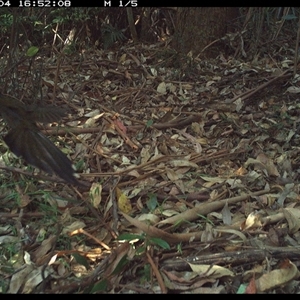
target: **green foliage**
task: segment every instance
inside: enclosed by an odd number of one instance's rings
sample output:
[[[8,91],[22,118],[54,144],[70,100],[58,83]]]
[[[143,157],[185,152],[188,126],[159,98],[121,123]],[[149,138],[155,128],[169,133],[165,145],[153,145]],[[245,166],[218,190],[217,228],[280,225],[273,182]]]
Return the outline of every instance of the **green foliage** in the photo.
[[[10,27],[11,27],[13,22],[13,18],[12,14],[0,14],[0,33],[2,33],[2,34],[7,32]]]
[[[151,119],[147,121],[146,126],[148,128],[152,126],[154,122],[153,119]]]
[[[138,240],[143,239],[143,236],[141,235],[134,234],[124,233],[126,234],[122,234],[118,236],[117,240],[119,240],[132,241],[136,239]]]
[[[138,274],[140,278],[140,282],[142,285],[146,283],[151,281],[152,274],[152,270],[150,264],[145,264],[142,270],[139,270]]]
[[[76,44],[83,41],[90,43],[99,42],[102,36],[104,47],[107,48],[117,41],[123,41],[125,37],[122,31],[111,25],[113,19],[117,18],[122,11],[120,9],[116,15],[115,11],[101,7],[97,8],[93,7],[76,7],[68,9],[55,7],[50,9],[31,10],[27,9],[20,10],[15,8],[4,8],[0,10],[0,41],[2,38],[2,43],[7,43],[11,33],[13,24],[17,25],[13,32],[16,34],[17,44],[22,45],[29,42],[30,46],[33,45],[40,48],[53,40],[54,31],[58,33],[56,41],[63,44],[64,48],[65,54],[72,54],[78,52]],[[64,44],[69,34],[73,29],[76,35],[69,45]],[[35,55],[32,53],[26,53],[30,56]]]
[[[237,294],[245,294],[246,292],[247,286],[248,288],[248,283],[244,283],[246,284],[241,284],[238,289],[236,293]]]
[[[148,240],[150,244],[156,245],[162,248],[163,249],[170,250],[170,247],[168,243],[162,239],[160,238],[149,238],[149,240]]]
[[[8,282],[5,282],[5,280],[1,278],[0,279],[0,293],[7,293],[9,286]]]
[[[4,242],[1,244],[0,251],[1,257],[5,257],[6,259],[6,261],[8,261],[13,264],[15,261],[16,263],[16,255],[19,255],[20,251],[20,245],[19,240],[15,239],[17,240],[14,242],[13,241],[9,242]]]
[[[282,17],[283,19],[288,21],[297,19],[297,16],[294,14],[289,14],[287,15]]]
[[[73,253],[72,255],[75,259],[78,264],[82,265],[88,270],[90,267],[88,260],[87,261],[86,257],[83,256],[78,253]]]
[[[35,55],[36,55],[39,50],[39,48],[34,46],[33,46],[29,48],[26,53],[27,56],[31,57]]]
[[[78,23],[83,23],[96,17],[100,12],[101,8],[97,8],[89,7],[91,8],[83,7],[76,7],[69,10],[64,9],[66,8],[61,8],[53,9],[50,13],[51,24],[52,23],[56,24],[72,24],[73,26],[77,24]]]
[[[151,194],[150,193],[149,198],[146,203],[147,206],[150,212],[154,211],[158,206],[157,195],[155,194]]]
[[[107,290],[108,284],[108,280],[106,279],[104,279],[98,282],[94,285],[93,286],[90,291],[88,290],[84,292],[88,293],[88,292],[90,293],[103,292]]]
[[[181,255],[182,255],[182,245],[183,244],[179,243],[176,248],[177,248],[178,253]]]
[[[125,37],[122,31],[117,29],[118,28],[114,27],[110,24],[104,24],[101,29],[103,41],[104,49],[106,49],[108,48],[117,41],[121,41],[125,40]]]
[[[113,274],[119,274],[125,265],[129,262],[126,256],[123,256],[112,273]]]

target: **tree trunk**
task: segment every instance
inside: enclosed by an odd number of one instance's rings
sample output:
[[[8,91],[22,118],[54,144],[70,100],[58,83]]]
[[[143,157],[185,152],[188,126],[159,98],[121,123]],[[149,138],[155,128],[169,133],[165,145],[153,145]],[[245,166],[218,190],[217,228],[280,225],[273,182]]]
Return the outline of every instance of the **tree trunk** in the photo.
[[[174,48],[178,51],[186,54],[192,50],[195,55],[201,53],[204,48],[207,47],[203,54],[208,57],[216,57],[221,52],[225,52],[224,45],[222,42],[216,42],[211,45],[212,46],[206,47],[213,42],[223,37],[226,33],[234,31],[233,21],[239,14],[238,8],[232,7],[209,7],[187,8],[181,7],[177,9],[176,24],[176,28],[173,43]]]

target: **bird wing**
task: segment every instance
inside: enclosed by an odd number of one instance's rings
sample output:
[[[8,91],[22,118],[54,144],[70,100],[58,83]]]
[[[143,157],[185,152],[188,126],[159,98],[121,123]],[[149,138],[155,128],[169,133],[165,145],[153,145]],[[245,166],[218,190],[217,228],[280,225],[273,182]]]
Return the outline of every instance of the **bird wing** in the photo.
[[[49,139],[40,132],[34,128],[25,128],[21,126],[18,126],[9,131],[9,132],[4,138],[5,143],[6,143],[11,151],[17,156],[23,157],[26,162],[50,174],[54,173],[66,181],[72,184],[78,184],[78,182],[74,176],[74,171],[71,162],[64,153],[59,150]]]
[[[66,114],[66,110],[64,109],[53,106],[43,107],[38,107],[34,106],[32,107],[26,107],[26,112],[35,122],[44,123],[49,123],[61,120]]]

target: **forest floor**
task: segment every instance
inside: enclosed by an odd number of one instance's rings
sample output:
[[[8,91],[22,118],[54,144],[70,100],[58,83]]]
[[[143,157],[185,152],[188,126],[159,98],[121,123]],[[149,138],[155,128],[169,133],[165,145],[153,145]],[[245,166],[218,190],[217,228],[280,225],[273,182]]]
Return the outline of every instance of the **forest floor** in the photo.
[[[43,95],[47,103],[67,108],[70,114],[63,122],[45,131],[61,150],[67,154],[73,162],[84,185],[79,187],[67,185],[24,164],[24,160],[13,157],[2,142],[1,172],[0,235],[0,279],[2,292],[19,293],[258,293],[270,292],[283,293],[299,293],[300,233],[299,179],[300,175],[300,125],[299,76],[293,76],[294,64],[293,57],[287,57],[283,47],[280,52],[247,62],[222,55],[215,59],[182,57],[162,43],[157,45],[139,46],[126,45],[114,50],[88,50],[83,54],[64,55],[56,66],[52,59],[44,59]],[[24,65],[24,79],[28,73]]]

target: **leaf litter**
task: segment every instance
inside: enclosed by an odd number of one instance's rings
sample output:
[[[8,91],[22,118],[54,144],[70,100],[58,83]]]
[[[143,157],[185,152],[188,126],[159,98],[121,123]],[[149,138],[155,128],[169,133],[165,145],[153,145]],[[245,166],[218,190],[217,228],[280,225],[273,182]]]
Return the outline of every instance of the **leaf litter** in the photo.
[[[273,66],[271,61],[263,58],[252,65],[235,59],[220,58],[203,61],[198,58],[193,60],[193,64],[182,70],[186,75],[179,79],[173,68],[163,66],[161,61],[155,60],[156,53],[164,49],[142,46],[123,48],[124,53],[110,53],[108,60],[106,51],[93,50],[74,75],[69,67],[77,58],[66,57],[61,66],[61,74],[66,85],[57,86],[57,101],[64,101],[71,91],[74,95],[69,104],[74,113],[65,125],[70,127],[71,142],[65,150],[72,154],[82,178],[87,184],[86,190],[59,186],[52,183],[39,185],[48,188],[47,194],[35,193],[32,185],[18,185],[13,199],[9,199],[11,188],[2,187],[2,194],[5,199],[1,215],[3,234],[2,245],[13,248],[13,256],[3,252],[1,260],[1,273],[10,293],[72,293],[81,292],[136,293],[185,292],[235,293],[243,289],[246,293],[280,291],[284,292],[299,291],[299,230],[300,224],[299,195],[299,155],[300,151],[298,83],[292,81],[292,63],[277,61]],[[52,72],[50,61],[45,63],[45,88],[51,89],[55,83],[50,80]],[[49,210],[41,212],[42,204],[36,205],[38,200]],[[7,222],[15,231],[7,230]]]

